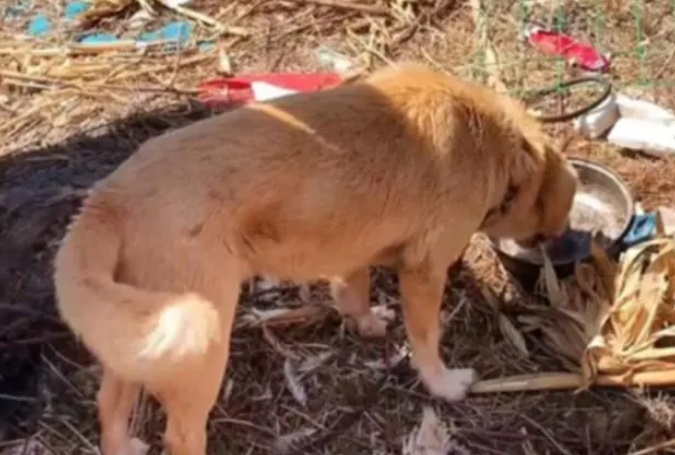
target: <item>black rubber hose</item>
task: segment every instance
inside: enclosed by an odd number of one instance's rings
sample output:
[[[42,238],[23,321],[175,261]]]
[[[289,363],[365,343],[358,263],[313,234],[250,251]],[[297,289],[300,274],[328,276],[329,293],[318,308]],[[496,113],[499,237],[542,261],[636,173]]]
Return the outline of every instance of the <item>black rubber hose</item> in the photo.
[[[608,78],[597,76],[585,76],[566,81],[558,86],[540,90],[531,95],[528,100],[545,96],[558,91],[561,87],[568,88],[573,86],[591,82],[601,86],[603,89],[599,96],[586,106],[571,112],[556,115],[532,114],[535,118],[544,123],[553,123],[566,122],[589,112],[596,108],[610,96],[612,91],[612,85]]]

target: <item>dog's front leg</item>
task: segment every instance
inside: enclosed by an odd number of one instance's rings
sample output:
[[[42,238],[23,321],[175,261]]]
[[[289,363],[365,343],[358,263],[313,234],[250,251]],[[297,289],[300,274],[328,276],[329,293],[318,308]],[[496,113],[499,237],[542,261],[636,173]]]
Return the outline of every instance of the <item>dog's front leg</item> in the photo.
[[[399,272],[400,288],[405,324],[412,351],[412,363],[418,370],[421,378],[432,394],[450,401],[456,401],[464,398],[477,377],[474,369],[447,369],[440,356],[440,313],[446,277],[446,263],[436,263],[432,258],[426,258],[421,264],[413,266],[404,266]]]

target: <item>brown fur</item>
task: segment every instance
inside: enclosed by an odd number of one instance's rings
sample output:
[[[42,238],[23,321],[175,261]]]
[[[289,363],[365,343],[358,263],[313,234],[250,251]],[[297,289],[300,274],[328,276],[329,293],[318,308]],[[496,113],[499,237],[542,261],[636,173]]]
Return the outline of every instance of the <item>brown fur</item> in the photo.
[[[450,400],[461,399],[476,376],[472,369],[448,370],[440,358],[438,316],[448,267],[455,261],[475,232],[526,240],[536,235],[553,236],[563,231],[575,190],[576,176],[521,106],[486,89],[417,66],[385,69],[361,81],[317,93],[296,95],[235,110],[153,139],[92,190],[66,236],[56,258],[55,281],[60,314],[102,363],[104,374],[98,400],[104,454],[129,455],[144,451],[140,443],[127,436],[127,421],[134,398],[142,386],[159,399],[168,415],[166,442],[173,455],[205,455],[206,445],[205,425],[227,365],[231,329],[242,281],[257,274],[302,282],[324,277],[332,280],[338,308],[355,322],[363,335],[382,335],[386,325],[368,310],[369,265],[392,264],[398,270],[405,321],[415,365],[432,393]]]

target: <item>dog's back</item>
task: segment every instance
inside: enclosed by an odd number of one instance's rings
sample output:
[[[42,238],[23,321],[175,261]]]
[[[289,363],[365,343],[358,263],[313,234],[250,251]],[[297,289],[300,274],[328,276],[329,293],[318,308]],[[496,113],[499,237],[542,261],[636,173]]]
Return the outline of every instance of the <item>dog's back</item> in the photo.
[[[322,92],[279,99],[274,102],[242,108],[149,141],[103,185],[124,195],[127,215],[125,231],[128,239],[124,253],[130,268],[142,268],[148,253],[173,255],[172,246],[180,247],[176,240],[202,241],[236,254],[249,265],[249,273],[262,273],[299,280],[309,280],[321,275],[339,274],[375,257],[383,249],[401,244],[426,229],[432,230],[448,209],[466,208],[466,215],[480,212],[490,186],[489,177],[474,165],[482,160],[475,153],[486,153],[474,143],[498,125],[467,125],[464,107],[494,109],[493,104],[484,100],[482,89],[457,81],[454,86],[434,73],[417,69],[407,77],[401,72],[379,75],[373,79]],[[208,238],[209,231],[222,238]],[[153,232],[153,240],[147,238],[146,232]]]

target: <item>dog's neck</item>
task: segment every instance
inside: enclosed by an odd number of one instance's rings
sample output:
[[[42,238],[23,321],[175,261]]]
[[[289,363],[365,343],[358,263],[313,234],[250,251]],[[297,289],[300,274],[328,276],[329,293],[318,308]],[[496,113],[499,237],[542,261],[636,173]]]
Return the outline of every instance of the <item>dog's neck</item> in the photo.
[[[499,204],[489,209],[484,217],[479,230],[483,230],[490,227],[509,212],[513,203],[517,196],[518,192],[518,188],[515,186],[509,183],[502,199]]]

